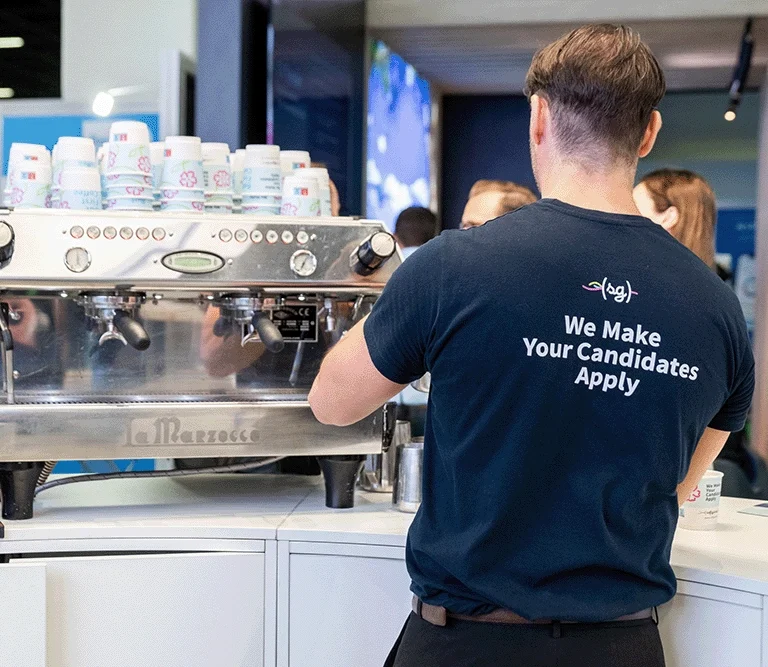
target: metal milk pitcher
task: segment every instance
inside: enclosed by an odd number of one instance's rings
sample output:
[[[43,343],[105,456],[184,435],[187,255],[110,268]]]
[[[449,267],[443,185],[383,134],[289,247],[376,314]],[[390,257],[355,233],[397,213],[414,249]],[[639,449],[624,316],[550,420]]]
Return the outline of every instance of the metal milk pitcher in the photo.
[[[388,450],[380,454],[367,455],[359,480],[359,487],[366,491],[382,493],[389,493],[393,491],[396,472],[395,460],[397,448],[411,440],[411,432],[410,421],[398,420],[395,425],[392,443]]]
[[[418,510],[422,499],[422,479],[424,448],[424,438],[414,438],[408,443],[397,447],[396,454],[396,467],[397,473],[393,493],[393,503],[395,508],[403,512],[414,513]]]

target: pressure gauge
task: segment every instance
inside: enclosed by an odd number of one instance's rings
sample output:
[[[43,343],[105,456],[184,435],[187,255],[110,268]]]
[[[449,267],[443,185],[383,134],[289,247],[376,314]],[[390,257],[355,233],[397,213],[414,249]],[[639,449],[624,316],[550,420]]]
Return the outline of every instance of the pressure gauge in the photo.
[[[91,263],[91,257],[87,250],[81,247],[73,247],[66,251],[64,260],[66,267],[71,271],[77,273],[81,273],[88,269]]]
[[[314,274],[317,268],[317,258],[311,251],[304,249],[299,249],[290,257],[290,265],[291,269],[297,276],[304,277],[308,277]]]

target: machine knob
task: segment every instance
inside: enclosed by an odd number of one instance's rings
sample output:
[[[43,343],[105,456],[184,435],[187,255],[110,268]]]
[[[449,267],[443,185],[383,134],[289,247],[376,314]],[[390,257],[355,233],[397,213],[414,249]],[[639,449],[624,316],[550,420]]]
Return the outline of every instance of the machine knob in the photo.
[[[380,268],[395,252],[396,248],[396,241],[392,235],[384,231],[380,231],[373,234],[354,250],[350,257],[350,267],[352,271],[364,276],[370,275]]]
[[[7,223],[3,221],[0,221],[0,267],[5,266],[11,259],[13,254],[15,241],[15,235],[11,226]]]

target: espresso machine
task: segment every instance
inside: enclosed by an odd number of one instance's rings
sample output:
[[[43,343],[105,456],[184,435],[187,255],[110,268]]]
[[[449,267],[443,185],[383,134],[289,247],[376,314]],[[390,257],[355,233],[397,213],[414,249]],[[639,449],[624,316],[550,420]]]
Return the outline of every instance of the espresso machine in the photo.
[[[342,218],[305,218],[86,211],[0,209],[0,355],[2,359],[2,390],[0,394],[0,487],[3,518],[30,518],[36,485],[55,460],[317,456],[325,473],[328,506],[349,506],[362,459],[387,447],[393,428],[392,412],[385,408],[347,428],[324,426],[314,419],[306,399],[325,352],[355,323],[366,315],[401,260],[395,241],[380,222]]]

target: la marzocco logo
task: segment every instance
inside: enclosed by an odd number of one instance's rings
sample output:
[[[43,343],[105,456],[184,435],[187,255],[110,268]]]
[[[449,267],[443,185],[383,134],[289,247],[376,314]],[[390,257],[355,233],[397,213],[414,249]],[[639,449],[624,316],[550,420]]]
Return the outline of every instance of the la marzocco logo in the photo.
[[[607,277],[600,281],[593,281],[586,285],[582,285],[582,288],[587,291],[601,294],[603,299],[607,301],[610,298],[619,303],[629,303],[633,296],[637,296],[639,292],[633,291],[631,284],[628,280],[615,284],[609,281]]]
[[[251,428],[217,429],[201,429],[185,428],[180,419],[172,417],[162,417],[154,420],[149,429],[136,430],[133,435],[132,442],[139,445],[230,444],[246,444],[259,442],[260,435],[258,430]]]

